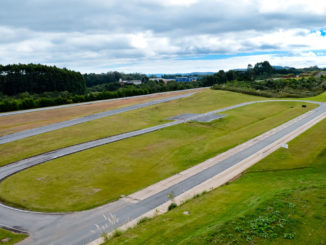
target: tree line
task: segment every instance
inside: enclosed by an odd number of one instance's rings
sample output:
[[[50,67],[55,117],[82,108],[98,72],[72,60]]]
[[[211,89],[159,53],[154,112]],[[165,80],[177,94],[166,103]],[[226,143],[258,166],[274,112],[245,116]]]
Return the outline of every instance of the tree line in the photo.
[[[26,92],[33,93],[40,93],[52,91],[66,91],[79,94],[85,92],[86,86],[85,81],[81,73],[69,70],[65,68],[61,69],[54,66],[47,66],[39,64],[15,64],[4,66],[0,65],[0,92],[6,95],[16,95],[20,93]]]
[[[39,94],[31,94],[27,92],[22,93],[16,96],[0,96],[0,112],[12,111],[17,110],[36,108],[50,106],[91,101],[124,97],[149,94],[159,92],[163,92],[187,89],[196,88],[202,85],[197,82],[179,83],[181,82],[170,82],[166,84],[162,82],[149,81],[137,86],[133,85],[129,85],[121,87],[114,91],[104,90],[100,92],[87,92],[83,94],[79,94],[71,93],[67,91],[60,92],[56,91],[52,92],[47,92]]]
[[[230,81],[253,81],[257,79],[264,79],[272,77],[273,75],[282,74],[298,74],[301,72],[295,68],[283,69],[276,69],[272,67],[268,61],[256,63],[254,67],[249,63],[247,70],[230,70],[226,72],[222,69],[213,75],[207,76],[204,78],[203,82],[207,86],[211,86],[215,84],[223,84]]]

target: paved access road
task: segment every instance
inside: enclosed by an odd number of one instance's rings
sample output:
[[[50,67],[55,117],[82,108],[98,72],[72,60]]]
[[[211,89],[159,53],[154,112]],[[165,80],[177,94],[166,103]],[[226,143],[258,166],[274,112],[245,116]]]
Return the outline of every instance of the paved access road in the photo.
[[[258,152],[279,139],[291,133],[302,126],[314,120],[321,115],[326,112],[326,105],[322,104],[321,106],[314,110],[305,117],[264,139],[247,148],[204,170],[162,191],[136,203],[132,203],[122,200],[99,207],[92,210],[67,214],[57,214],[53,215],[49,214],[29,212],[14,209],[4,206],[0,206],[0,225],[8,227],[12,227],[24,230],[31,234],[30,238],[22,242],[22,244],[86,244],[99,237],[104,232],[108,232],[153,209],[169,200],[168,194],[173,193],[177,196],[200,184]],[[15,164],[17,163],[0,168],[0,173],[8,171],[7,176],[25,168],[25,164]],[[249,103],[230,107],[235,108]],[[213,112],[220,113],[221,109]],[[258,102],[248,102],[252,104]],[[2,175],[1,178],[6,177]],[[178,121],[172,123],[180,122]]]
[[[152,101],[116,109],[103,112],[90,115],[84,117],[78,118],[49,125],[41,127],[31,129],[11,134],[0,137],[0,145],[33,136],[48,132],[67,127],[98,119],[130,111],[142,108],[149,106],[158,104],[175,100],[188,97],[195,93],[189,93],[185,94],[171,97]]]

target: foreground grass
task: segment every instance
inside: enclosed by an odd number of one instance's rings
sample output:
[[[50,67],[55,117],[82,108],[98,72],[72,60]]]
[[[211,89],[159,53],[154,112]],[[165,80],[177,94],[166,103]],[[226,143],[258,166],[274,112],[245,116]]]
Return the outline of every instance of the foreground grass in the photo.
[[[306,108],[301,108],[301,103],[293,102],[271,102],[246,106],[227,112],[226,118],[209,123],[187,123],[168,128],[155,132],[106,145],[64,157],[26,170],[8,178],[0,184],[0,196],[2,200],[16,206],[30,209],[48,211],[68,211],[85,209],[100,205],[119,198],[122,194],[127,195],[158,181],[166,178],[229,149],[287,121],[316,106],[311,104]]]
[[[0,244],[12,245],[26,238],[27,236],[28,235],[14,233],[0,228]],[[2,242],[3,239],[8,239],[8,241],[6,241]]]
[[[325,208],[326,190],[326,185],[322,186],[317,186],[305,187],[294,189],[277,194],[270,199],[258,205],[258,207],[250,211],[244,215],[233,219],[202,234],[196,238],[194,243],[203,244],[202,241],[207,244],[267,244],[265,243],[278,244],[298,243],[305,244],[317,244],[322,242],[324,238],[319,238],[326,235],[318,226],[323,227],[325,223],[326,212],[319,212]],[[308,233],[304,233],[311,238],[300,237],[301,230],[307,231],[305,226],[309,226],[312,219],[315,227],[316,225],[317,230],[308,229]],[[315,242],[311,243],[313,239]]]
[[[164,123],[167,123],[166,118],[185,113],[201,113],[210,111],[247,101],[259,100],[263,100],[264,98],[222,91],[216,91],[208,89],[198,93],[190,97],[157,105],[104,118],[50,132],[6,144],[0,145],[0,166],[16,161],[32,156],[53,150],[93,140],[123,133]]]
[[[105,245],[120,244],[264,244],[325,244],[326,240],[326,146],[326,119],[289,143],[289,149],[280,149],[264,159],[249,169],[237,180],[210,192],[193,199],[165,214],[146,221],[136,227],[125,232],[118,237],[113,238]],[[186,210],[190,215],[183,215]]]
[[[161,94],[152,94],[151,96],[147,96],[132,98],[123,98],[118,100],[108,101],[103,101],[99,103],[81,105],[63,108],[39,111],[31,112],[27,113],[8,116],[0,117],[0,136],[10,134],[28,129],[35,128],[51,124],[89,115],[96,113],[119,108],[154,100],[170,97],[182,94],[190,93],[185,91],[179,91],[177,92]]]

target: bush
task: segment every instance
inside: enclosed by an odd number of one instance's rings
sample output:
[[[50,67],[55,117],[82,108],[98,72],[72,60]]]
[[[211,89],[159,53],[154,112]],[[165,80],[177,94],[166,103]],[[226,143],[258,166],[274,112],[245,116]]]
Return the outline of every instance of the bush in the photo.
[[[120,230],[116,229],[112,235],[113,239],[114,237],[118,237],[122,235],[124,233]]]
[[[175,203],[171,203],[168,208],[168,212],[169,211],[177,207],[177,204]]]
[[[293,240],[295,237],[296,236],[295,233],[285,233],[283,237],[285,238],[283,239],[288,239]]]

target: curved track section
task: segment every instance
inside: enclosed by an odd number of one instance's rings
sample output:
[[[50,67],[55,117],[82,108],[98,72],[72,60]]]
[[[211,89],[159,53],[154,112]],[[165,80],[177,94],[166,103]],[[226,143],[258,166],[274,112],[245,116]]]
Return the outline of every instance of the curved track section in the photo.
[[[33,244],[86,244],[100,237],[103,232],[109,232],[126,223],[165,203],[169,200],[168,194],[173,192],[176,197],[186,192],[199,185],[250,157],[280,139],[292,133],[298,129],[315,121],[325,117],[326,113],[326,104],[318,103],[321,106],[293,120],[293,123],[287,124],[282,129],[226,158],[222,162],[217,162],[208,168],[203,170],[144,199],[133,202],[122,199],[91,210],[67,214],[50,214],[33,212],[15,209],[4,205],[0,205],[0,225],[13,228],[30,233],[31,236],[21,243],[26,245]],[[26,159],[0,168],[1,179],[5,178],[24,169],[41,163],[41,162],[33,164],[32,160]],[[196,118],[205,115],[222,112],[250,104],[271,101],[256,101],[241,104],[195,116]],[[166,125],[170,126],[185,122],[183,121],[175,121],[160,126]],[[45,153],[43,162],[48,161],[46,157],[49,153]],[[189,121],[194,120],[194,117],[186,120]],[[316,102],[304,101],[311,103],[316,103]],[[143,133],[147,130],[152,128],[147,128]]]

